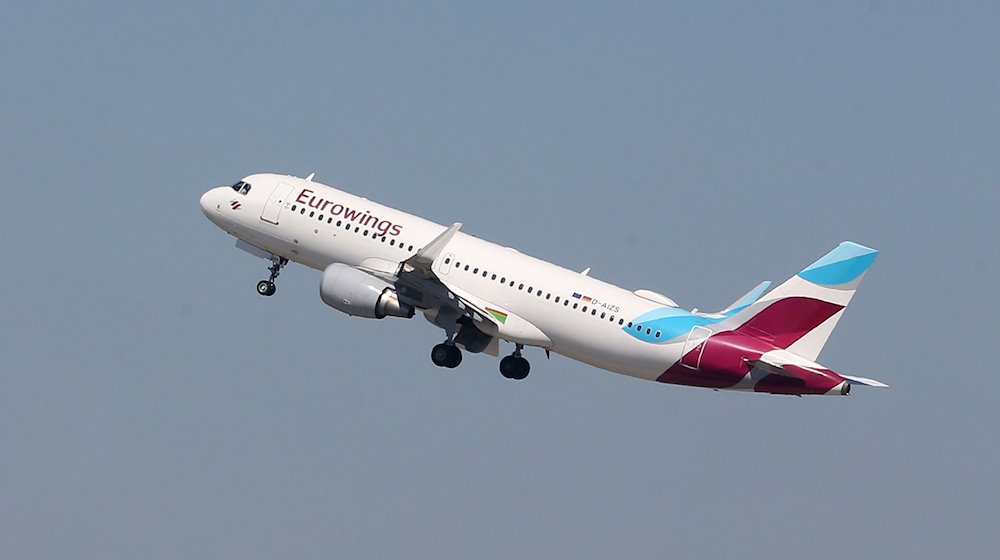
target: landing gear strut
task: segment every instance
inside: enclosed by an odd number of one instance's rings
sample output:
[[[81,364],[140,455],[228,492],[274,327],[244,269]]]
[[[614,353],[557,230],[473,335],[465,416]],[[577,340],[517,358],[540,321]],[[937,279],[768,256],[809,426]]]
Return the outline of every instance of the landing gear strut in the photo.
[[[452,343],[445,342],[434,346],[431,353],[431,358],[434,364],[440,367],[453,368],[457,367],[462,362],[462,354],[460,349]]]
[[[501,374],[506,378],[516,380],[522,380],[526,378],[530,371],[530,363],[520,355],[524,345],[516,344],[515,351],[509,356],[504,357],[501,361],[499,367]]]
[[[257,285],[257,291],[259,295],[266,296],[272,296],[276,291],[275,279],[279,276],[281,269],[288,263],[288,259],[278,256],[272,256],[272,266],[269,267],[270,275],[268,280],[261,280]]]

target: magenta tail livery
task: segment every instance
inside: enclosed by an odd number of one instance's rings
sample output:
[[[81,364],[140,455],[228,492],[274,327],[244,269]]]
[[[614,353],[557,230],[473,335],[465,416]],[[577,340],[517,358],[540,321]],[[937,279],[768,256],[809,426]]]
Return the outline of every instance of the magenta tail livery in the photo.
[[[796,395],[847,395],[852,385],[887,386],[875,380],[837,373],[815,362],[878,251],[846,241],[770,292],[766,281],[717,314],[682,310],[667,296],[648,290],[629,291],[588,276],[589,271],[575,272],[463,233],[459,223],[446,227],[313,181],[289,176],[258,173],[229,186],[212,189],[201,197],[201,209],[211,221],[237,239],[237,247],[271,262],[269,279],[258,282],[257,291],[266,297],[275,294],[275,281],[284,265],[293,261],[323,271],[319,292],[323,302],[349,315],[371,318],[411,318],[418,313],[445,332],[445,340],[431,350],[431,360],[440,367],[457,368],[465,352],[499,356],[502,340],[514,344],[514,351],[500,360],[500,372],[509,379],[525,379],[530,363],[521,355],[524,347],[536,347],[614,372],[649,380],[708,388]]]

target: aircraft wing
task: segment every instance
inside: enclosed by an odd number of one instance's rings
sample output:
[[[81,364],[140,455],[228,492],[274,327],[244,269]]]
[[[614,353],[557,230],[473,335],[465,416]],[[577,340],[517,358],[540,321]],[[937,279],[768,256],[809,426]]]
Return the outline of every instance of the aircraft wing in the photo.
[[[411,257],[401,263],[396,276],[397,289],[400,295],[420,308],[447,308],[455,312],[457,317],[466,316],[472,319],[477,328],[488,334],[497,335],[498,323],[494,317],[469,295],[442,281],[432,270],[434,262],[443,254],[443,250],[459,230],[462,224],[455,223]]]
[[[493,303],[484,300],[439,277],[433,270],[435,261],[444,254],[444,250],[460,229],[462,223],[455,223],[413,256],[401,263],[397,275],[396,283],[398,293],[415,306],[425,309],[437,309],[437,316],[445,315],[441,321],[433,321],[447,331],[449,316],[457,319],[463,316],[470,318],[476,328],[488,335],[519,343],[546,348],[551,346],[551,341],[542,331],[526,320]]]

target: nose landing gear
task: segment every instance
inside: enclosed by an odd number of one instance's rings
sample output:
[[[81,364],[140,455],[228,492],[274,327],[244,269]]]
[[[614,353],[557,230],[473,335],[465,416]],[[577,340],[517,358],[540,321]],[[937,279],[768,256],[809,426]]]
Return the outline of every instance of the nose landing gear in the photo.
[[[272,296],[276,291],[275,279],[279,276],[281,269],[288,263],[288,259],[278,256],[274,256],[271,258],[272,262],[272,266],[268,268],[270,275],[268,280],[261,280],[257,285],[257,293],[262,296]]]

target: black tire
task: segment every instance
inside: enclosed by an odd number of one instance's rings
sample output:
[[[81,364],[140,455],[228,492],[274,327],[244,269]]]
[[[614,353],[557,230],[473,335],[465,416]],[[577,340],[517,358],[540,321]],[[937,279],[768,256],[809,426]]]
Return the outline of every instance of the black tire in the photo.
[[[528,375],[530,371],[530,364],[525,358],[521,357],[515,357],[517,363],[517,367],[515,375],[511,378],[517,380],[521,380],[525,379]]]
[[[451,368],[455,368],[462,363],[463,356],[461,350],[455,346],[448,346],[450,354],[446,367]]]
[[[439,367],[448,367],[452,354],[450,350],[451,347],[445,344],[439,344],[432,347],[431,356],[432,362]]]
[[[506,356],[501,359],[499,366],[500,373],[507,379],[514,379],[518,369],[517,358],[514,356]]]
[[[526,378],[530,371],[530,364],[525,358],[511,355],[505,357],[501,360],[499,368],[501,373],[505,378],[515,380],[522,380]]]
[[[262,296],[272,296],[276,291],[276,285],[272,282],[267,280],[263,280],[257,283],[257,293]]]

